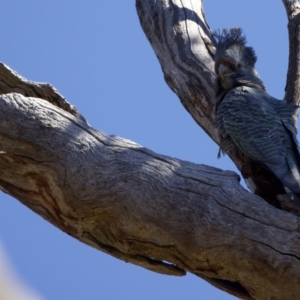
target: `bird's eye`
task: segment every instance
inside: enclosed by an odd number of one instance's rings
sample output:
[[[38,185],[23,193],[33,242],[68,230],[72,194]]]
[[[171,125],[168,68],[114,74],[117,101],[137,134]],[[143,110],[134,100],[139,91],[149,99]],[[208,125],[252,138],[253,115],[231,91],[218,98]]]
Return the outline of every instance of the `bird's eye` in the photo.
[[[239,62],[237,66],[239,68],[241,68],[241,64]]]

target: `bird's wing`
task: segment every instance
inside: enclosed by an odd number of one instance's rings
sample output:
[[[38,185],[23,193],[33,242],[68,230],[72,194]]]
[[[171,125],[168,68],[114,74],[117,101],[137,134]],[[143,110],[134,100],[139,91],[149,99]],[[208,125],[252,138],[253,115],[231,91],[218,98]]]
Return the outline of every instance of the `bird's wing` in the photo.
[[[299,157],[299,163],[300,161],[300,145],[297,139],[297,132],[295,126],[294,128],[294,123],[293,116],[295,111],[299,109],[300,108],[296,105],[288,104],[287,103],[283,101],[279,101],[271,97],[268,100],[275,108],[281,120],[291,137],[294,142],[295,146],[298,150],[297,153]]]
[[[287,144],[291,144],[290,138],[274,106],[266,100],[269,95],[262,91],[250,88],[237,88],[227,94],[223,101],[223,105],[228,107],[224,108],[223,125],[226,132],[238,148],[248,156],[257,161],[263,162],[265,164],[279,164],[286,155]]]

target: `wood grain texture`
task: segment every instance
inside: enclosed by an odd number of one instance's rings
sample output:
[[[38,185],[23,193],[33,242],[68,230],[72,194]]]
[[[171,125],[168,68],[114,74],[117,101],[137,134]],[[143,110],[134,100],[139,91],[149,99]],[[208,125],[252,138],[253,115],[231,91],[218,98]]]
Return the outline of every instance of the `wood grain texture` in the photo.
[[[239,183],[239,176],[233,172],[182,161],[157,154],[130,141],[114,136],[108,136],[94,129],[78,118],[44,100],[13,93],[0,96],[0,189],[14,197],[60,229],[85,243],[125,261],[133,263],[159,273],[182,276],[188,271],[243,299],[269,299],[271,294],[276,299],[293,299],[299,294],[300,266],[299,258],[300,248],[300,239],[299,219],[290,213],[274,208],[258,197],[243,189]],[[275,279],[280,275],[280,284]]]
[[[203,165],[199,165],[157,154],[133,142],[114,136],[108,136],[90,127],[83,117],[50,85],[28,81],[4,65],[0,63],[0,186],[3,191],[11,195],[57,227],[77,239],[117,258],[163,274],[182,276],[188,271],[204,279],[213,285],[242,299],[298,299],[300,292],[300,221],[296,204],[290,206],[285,196],[280,199],[289,212],[275,207],[241,187],[238,174]],[[183,105],[199,125],[218,143],[220,137],[214,126],[214,84],[215,76],[213,68],[214,43],[203,13],[202,2],[194,0],[137,0],[136,5],[142,26],[160,62],[168,85],[179,97]],[[259,188],[267,201],[271,191],[276,196],[278,182],[238,153],[229,154],[247,180],[249,186],[255,193]]]
[[[214,46],[212,40],[212,35],[202,12],[202,1],[197,0],[179,1],[181,0],[169,1],[141,1],[137,0],[136,5],[141,25],[161,65],[166,81],[169,86],[178,96],[182,104],[195,120],[209,135],[214,141],[219,142],[219,137],[214,126],[214,109],[215,99],[214,85],[215,79],[213,53],[214,53]]]
[[[196,0],[136,0],[136,5],[141,25],[161,65],[166,82],[169,86],[178,96],[182,104],[201,128],[219,145],[220,137],[215,127],[215,105],[217,100],[215,96],[215,82],[214,61],[215,43],[210,29],[205,20],[202,1]],[[281,207],[276,195],[286,193],[281,183],[275,176],[247,157],[237,148],[227,153],[242,174],[249,189],[276,207]]]
[[[298,105],[300,104],[300,5],[299,0],[282,0],[286,10],[288,21],[289,50],[289,59],[288,66],[287,79],[285,91],[285,97],[284,99],[286,102]],[[297,109],[294,114],[294,125],[296,129],[298,129],[297,125],[298,113]]]
[[[86,120],[79,113],[76,108],[72,105],[50,84],[46,83],[42,83],[30,81],[23,77],[0,61],[0,95],[15,92],[23,95],[29,97],[35,97],[40,98],[46,100],[54,105],[59,107],[67,111],[73,115],[78,117],[86,122]]]

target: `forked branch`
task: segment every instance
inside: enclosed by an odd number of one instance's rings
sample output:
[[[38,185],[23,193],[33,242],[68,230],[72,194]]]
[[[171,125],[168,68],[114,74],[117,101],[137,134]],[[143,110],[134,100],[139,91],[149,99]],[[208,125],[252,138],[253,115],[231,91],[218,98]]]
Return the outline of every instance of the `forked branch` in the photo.
[[[202,165],[198,165],[159,155],[132,142],[116,137],[108,136],[90,127],[75,109],[51,86],[28,81],[3,65],[0,65],[0,188],[16,198],[57,227],[81,241],[118,258],[141,266],[159,273],[182,276],[188,271],[206,280],[215,286],[243,299],[298,299],[300,292],[300,230],[298,217],[274,207],[242,188],[237,174]],[[166,81],[198,124],[218,143],[219,138],[214,126],[214,79],[213,58],[214,46],[209,28],[205,21],[201,2],[194,0],[137,0],[137,7],[142,26],[162,66]],[[259,171],[253,172],[250,166],[247,181],[254,192],[258,188],[266,192],[278,185],[271,177],[265,176]],[[241,169],[247,161],[231,155],[237,166]]]

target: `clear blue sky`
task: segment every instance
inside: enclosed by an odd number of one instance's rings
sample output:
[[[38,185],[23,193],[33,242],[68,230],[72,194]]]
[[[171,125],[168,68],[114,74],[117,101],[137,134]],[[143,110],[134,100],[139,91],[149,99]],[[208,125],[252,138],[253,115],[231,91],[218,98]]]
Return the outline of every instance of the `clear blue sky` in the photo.
[[[228,158],[216,159],[218,148],[195,123],[181,105],[176,95],[167,87],[159,64],[139,24],[133,0],[121,1],[71,1],[11,0],[2,2],[0,24],[2,29],[0,55],[0,60],[28,79],[51,83],[84,115],[92,126],[108,134],[113,134],[130,139],[157,152],[197,163],[235,170]],[[224,300],[233,298],[192,275],[180,278],[160,275],[123,262],[93,249],[64,234],[15,200],[2,193],[0,197],[0,237],[12,263],[21,278],[46,299],[61,300],[90,300],[157,299]],[[288,48],[285,10],[280,0],[275,1],[205,0],[204,4],[208,22],[212,29],[239,26],[245,30],[249,45],[255,48],[258,58],[257,68],[270,94],[278,98],[283,98],[286,75]]]

